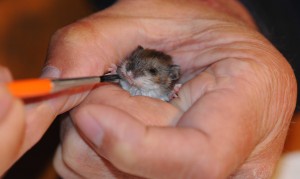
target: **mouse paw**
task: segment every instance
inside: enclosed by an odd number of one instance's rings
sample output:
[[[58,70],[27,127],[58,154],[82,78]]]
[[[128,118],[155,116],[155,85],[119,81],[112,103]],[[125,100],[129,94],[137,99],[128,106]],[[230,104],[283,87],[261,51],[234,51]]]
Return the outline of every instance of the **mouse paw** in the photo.
[[[169,96],[170,99],[177,98],[178,97],[178,93],[182,85],[183,84],[175,84],[175,85]]]
[[[177,94],[182,86],[182,84],[175,84],[174,89],[173,89],[175,92]]]
[[[117,74],[117,68],[118,68],[116,64],[111,64],[111,65],[108,69],[109,72],[106,74]]]

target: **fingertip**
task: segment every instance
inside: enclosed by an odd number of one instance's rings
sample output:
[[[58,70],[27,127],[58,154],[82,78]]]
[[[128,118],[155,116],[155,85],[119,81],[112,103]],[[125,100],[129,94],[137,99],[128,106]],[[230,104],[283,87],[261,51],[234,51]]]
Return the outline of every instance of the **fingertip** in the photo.
[[[113,107],[108,106],[99,104],[95,105],[84,105],[72,110],[71,114],[72,118],[75,122],[75,124],[83,133],[97,148],[101,148],[103,145],[103,140],[104,134],[106,139],[111,140],[111,138],[118,138],[126,133],[126,131],[130,131],[130,129],[134,128],[137,122],[133,118],[133,117],[126,113],[120,110]]]
[[[83,106],[85,107],[78,108],[72,111],[71,114],[72,117],[75,122],[75,124],[89,141],[93,143],[92,144],[98,148],[102,145],[103,140],[103,136],[104,132],[103,131],[102,126],[99,122],[101,116],[95,116],[93,111],[99,109],[95,109],[94,106]]]
[[[64,167],[66,166],[63,165],[62,154],[62,149],[60,144],[56,149],[52,163],[53,163],[53,166],[56,172],[61,176],[62,176],[62,171],[64,171]]]
[[[0,67],[0,82],[7,82],[12,81],[13,78],[12,77],[11,73],[8,68],[1,66]]]
[[[12,106],[13,104],[13,98],[6,87],[2,84],[0,84],[0,107],[1,105],[0,110],[0,121],[4,120],[7,113]]]
[[[69,167],[66,164],[64,159],[62,155],[62,148],[60,144],[56,150],[53,161],[53,165],[54,169],[58,174],[60,176],[64,178],[83,178],[80,176],[76,173]]]
[[[57,67],[51,66],[50,65],[45,67],[44,67],[42,71],[41,77],[44,78],[56,78],[60,77],[61,73],[61,69],[60,71]]]
[[[134,163],[134,155],[132,154],[135,150],[133,149],[139,142],[141,136],[143,136],[144,129],[143,125],[136,120],[128,114],[112,107],[101,105],[88,105],[72,111],[71,115],[76,125],[83,134],[92,144],[92,147],[102,156],[108,159],[116,165],[121,166],[127,166],[123,163]]]

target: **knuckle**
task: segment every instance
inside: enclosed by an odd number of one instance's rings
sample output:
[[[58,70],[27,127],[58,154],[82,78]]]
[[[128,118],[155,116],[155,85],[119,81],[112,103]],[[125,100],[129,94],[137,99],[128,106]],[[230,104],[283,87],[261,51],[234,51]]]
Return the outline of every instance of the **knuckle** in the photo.
[[[59,43],[68,44],[78,44],[82,42],[83,40],[88,41],[89,38],[90,40],[90,34],[89,36],[92,27],[90,23],[87,21],[82,20],[77,22],[66,26],[59,29],[55,32],[51,38],[51,40],[50,44],[55,44]]]
[[[124,144],[119,144],[109,149],[112,151],[113,151],[113,155],[108,156],[110,157],[109,160],[113,163],[115,167],[122,171],[133,174],[135,173],[139,173],[142,168],[144,168],[140,165],[143,163],[144,155],[143,157],[144,153],[140,151],[137,145],[126,144],[122,143]]]

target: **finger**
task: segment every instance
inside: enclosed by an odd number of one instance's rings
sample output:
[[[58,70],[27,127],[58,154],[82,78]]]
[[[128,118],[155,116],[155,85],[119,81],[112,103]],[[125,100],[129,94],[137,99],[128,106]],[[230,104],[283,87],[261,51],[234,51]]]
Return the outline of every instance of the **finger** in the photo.
[[[139,43],[137,39],[142,39],[137,32],[136,24],[135,26],[130,22],[115,18],[113,19],[104,17],[97,18],[89,17],[76,23],[59,30],[54,36],[51,41],[47,62],[47,66],[53,66],[57,68],[62,72],[61,77],[81,76],[96,75],[100,75],[107,71],[111,64],[118,62],[132,51]],[[130,43],[119,43],[122,42],[128,42],[130,39]],[[120,27],[122,27],[122,31],[120,31]]]
[[[68,178],[125,178],[135,178],[135,177],[121,172],[115,168],[106,160],[101,157],[92,150],[88,144],[83,140],[74,127],[70,118],[65,118],[61,126],[61,132],[62,144],[58,148],[55,155],[54,161],[54,165],[56,170],[62,178]]]
[[[218,153],[225,156],[234,156],[241,159],[246,156],[250,156],[243,166],[241,166],[237,175],[246,176],[254,176],[254,172],[248,168],[256,166],[256,177],[260,176],[270,176],[275,166],[273,165],[280,155],[280,148],[283,144],[289,122],[292,115],[291,108],[287,106],[286,110],[274,110],[274,104],[278,104],[278,102],[269,102],[276,98],[281,93],[277,85],[272,86],[272,91],[266,86],[264,79],[271,81],[272,77],[267,77],[264,75],[269,75],[265,68],[261,69],[261,64],[258,65],[254,60],[245,60],[230,58],[214,64],[199,75],[184,85],[179,92],[179,98],[174,100],[173,103],[185,112],[178,124],[181,127],[194,127],[199,129],[208,135],[213,143],[218,144],[223,147]],[[283,77],[287,85],[294,83],[286,76],[282,72],[281,77],[277,76],[276,81]],[[291,102],[290,105],[293,105],[293,94],[289,95],[283,95],[286,100]],[[226,159],[227,163],[233,160]],[[273,109],[270,115],[269,109]],[[286,116],[283,118],[279,118],[279,116]],[[269,100],[268,104],[264,103]],[[272,153],[269,149],[272,148]]]
[[[143,176],[147,178],[199,178],[200,176],[204,178],[224,178],[228,173],[225,160],[215,152],[214,145],[210,143],[209,138],[199,130],[186,128],[146,127],[127,113],[122,112],[112,107],[99,105],[91,105],[80,108],[72,113],[73,119],[77,126],[93,145],[95,150],[102,156],[108,159],[114,166],[123,171],[139,176]]]
[[[139,96],[132,96],[126,91],[116,85],[104,84],[93,90],[89,95],[83,102],[81,106],[93,104],[99,104],[114,107],[119,110],[129,114],[143,123],[147,125],[157,125],[161,126],[170,125],[175,125],[179,119],[181,115],[181,111],[177,108],[170,104],[158,99],[154,99],[149,97]],[[155,118],[152,117],[155,116]]]
[[[7,115],[9,110],[12,106],[13,100],[12,96],[10,95],[5,85],[0,83],[0,100],[1,98],[0,103],[1,103],[0,107],[1,105],[0,112],[0,125],[2,120],[3,121],[5,120],[5,116]]]
[[[99,158],[96,154],[89,150],[88,146],[83,142],[82,138],[80,138],[69,117],[66,117],[61,124],[61,131],[60,136],[62,142],[60,146],[57,150],[54,162],[56,171],[64,178],[91,178],[94,172],[91,172],[91,168],[99,166]],[[81,156],[77,154],[80,152]],[[90,162],[88,165],[86,161]]]
[[[53,161],[53,165],[56,171],[60,177],[67,178],[71,178],[78,179],[76,178],[81,178],[83,177],[77,174],[79,173],[75,173],[74,170],[70,169],[70,167],[68,167],[63,159],[62,153],[62,149],[60,145],[56,150],[55,155]]]
[[[0,165],[0,175],[4,173],[23,153],[22,148],[23,140],[24,142],[25,122],[23,105],[20,100],[15,100],[8,92],[5,88],[0,86],[0,107],[1,105],[0,114],[0,134],[1,138],[0,145],[0,156],[1,160]]]
[[[0,65],[0,82],[8,82],[12,80],[12,76],[9,70],[7,70],[9,69]]]
[[[47,97],[42,97],[37,100],[29,100],[25,101],[26,103],[26,128],[25,137],[26,139],[23,146],[24,150],[28,150],[32,146],[40,139],[56,117],[58,115],[65,112],[73,107],[79,103],[83,98],[88,93],[84,91],[82,92],[67,92],[60,94]],[[54,78],[58,78],[61,73],[58,69],[50,67],[51,69],[46,70],[47,76]]]

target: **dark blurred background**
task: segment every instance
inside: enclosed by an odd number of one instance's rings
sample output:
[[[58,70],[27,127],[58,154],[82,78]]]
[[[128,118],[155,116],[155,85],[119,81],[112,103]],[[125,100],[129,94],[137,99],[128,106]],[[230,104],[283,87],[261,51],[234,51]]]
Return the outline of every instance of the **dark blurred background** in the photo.
[[[0,64],[9,67],[12,72],[15,79],[38,77],[40,73],[46,56],[48,43],[52,34],[59,28],[71,23],[96,11],[104,8],[115,2],[108,0],[23,0],[18,1],[6,0],[0,0]],[[299,43],[300,39],[300,7],[296,0],[240,0],[249,9],[256,20],[262,32],[284,55],[292,65],[298,77],[300,74],[300,47]],[[34,178],[47,179],[57,178],[51,164],[52,158],[59,141],[59,117],[53,124],[39,143],[28,152],[25,156],[21,158],[7,174],[4,178],[8,179],[25,178],[36,179]],[[300,125],[297,119],[299,115],[296,114],[290,130],[285,148],[285,152],[300,150],[300,143],[297,136],[300,136]]]
[[[299,46],[300,38],[300,4],[298,0],[240,0],[250,11],[252,15],[256,21],[261,31],[282,53],[285,56],[292,66],[297,76],[298,82],[300,77],[300,44]],[[300,98],[298,96],[298,100],[297,110],[299,111]]]

